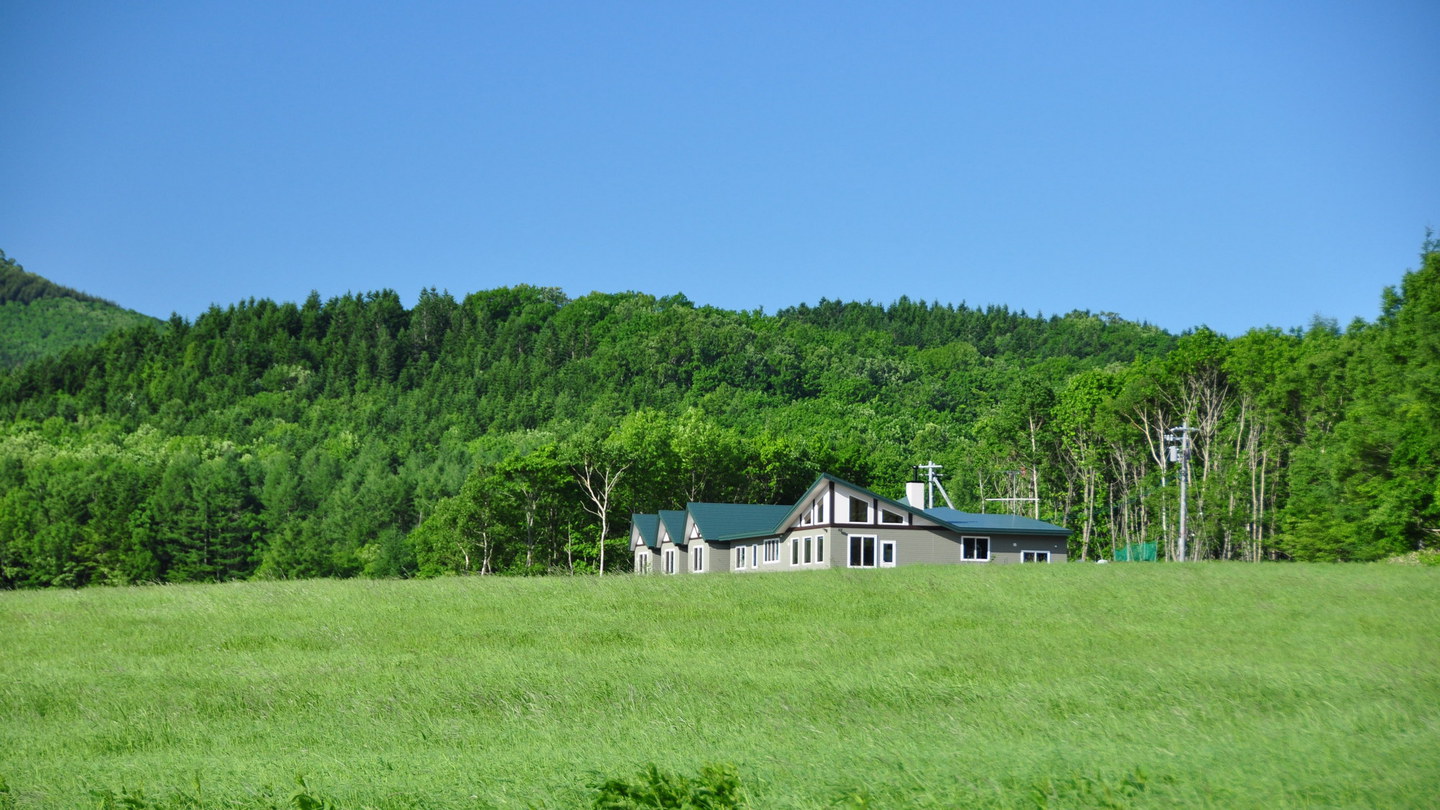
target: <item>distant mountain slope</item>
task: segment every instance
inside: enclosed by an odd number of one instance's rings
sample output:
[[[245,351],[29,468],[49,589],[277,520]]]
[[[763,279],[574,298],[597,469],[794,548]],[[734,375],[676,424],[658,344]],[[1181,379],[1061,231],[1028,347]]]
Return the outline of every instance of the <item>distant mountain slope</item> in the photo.
[[[0,368],[13,368],[38,358],[57,354],[72,346],[93,344],[112,331],[145,323],[157,323],[151,317],[122,308],[110,301],[56,284],[38,275],[25,271],[21,265],[0,251]]]

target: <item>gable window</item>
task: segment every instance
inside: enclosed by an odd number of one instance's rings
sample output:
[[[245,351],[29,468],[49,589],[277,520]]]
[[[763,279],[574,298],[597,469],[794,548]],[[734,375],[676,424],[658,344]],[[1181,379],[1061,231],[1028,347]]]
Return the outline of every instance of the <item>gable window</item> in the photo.
[[[890,510],[881,508],[881,522],[889,524],[900,524],[904,523],[904,517],[900,514]]]
[[[816,519],[817,523],[823,523],[825,519],[825,503],[822,497],[822,499],[816,501],[815,507],[816,509]]]
[[[697,539],[701,537],[701,534],[697,524],[692,526],[690,534],[690,539]]]
[[[849,559],[848,567],[856,567],[865,568],[876,567],[876,537],[854,535],[850,538]]]
[[[692,552],[692,572],[699,573],[704,571],[704,547],[696,546]]]
[[[851,498],[849,501],[849,521],[853,523],[867,523],[870,519],[868,502],[858,498]]]
[[[989,537],[961,537],[961,559],[967,561],[986,561],[990,560]]]
[[[1050,563],[1050,551],[1022,551],[1021,563]]]
[[[766,540],[764,546],[764,562],[769,563],[774,563],[779,561],[781,552],[780,545],[780,539],[774,539]]]
[[[673,549],[667,549],[664,554],[664,571],[667,575],[676,573],[676,551]]]

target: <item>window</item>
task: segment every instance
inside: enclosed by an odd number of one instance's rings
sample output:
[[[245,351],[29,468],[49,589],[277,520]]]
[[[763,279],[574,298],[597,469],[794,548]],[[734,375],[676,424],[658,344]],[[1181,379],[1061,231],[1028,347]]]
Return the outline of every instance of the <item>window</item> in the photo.
[[[896,541],[881,541],[880,563],[880,567],[894,567],[896,564]]]
[[[989,544],[989,537],[961,537],[961,559],[967,561],[988,561],[990,557]]]
[[[649,573],[650,555],[646,552],[642,552],[637,556],[635,568],[637,573]]]
[[[746,559],[748,548],[747,546],[738,546],[735,550],[735,567],[738,569],[743,569],[746,565]]]
[[[690,539],[696,539],[701,537],[701,534],[697,524],[692,526],[690,534]]]
[[[1050,563],[1050,551],[1022,551],[1021,563]]]
[[[822,499],[816,501],[816,519],[817,523],[823,523],[825,519],[825,503],[822,497]]]
[[[704,571],[704,547],[696,546],[692,552],[692,572],[697,573]]]
[[[792,538],[792,565],[798,565],[800,562],[800,538]]]
[[[765,540],[764,549],[764,562],[769,563],[774,563],[779,561],[780,557],[780,539]]]
[[[904,517],[900,514],[887,509],[881,508],[881,522],[889,524],[901,524],[905,521]]]
[[[853,523],[864,523],[869,522],[869,505],[866,501],[856,498],[849,499],[849,521]]]
[[[824,563],[824,544],[825,538],[823,535],[815,538],[816,544],[816,563]]]
[[[859,536],[850,536],[849,567],[876,567],[876,536]]]
[[[667,549],[664,553],[664,570],[666,574],[672,574],[676,573],[676,551],[673,549]]]
[[[812,552],[813,548],[812,545],[813,539],[807,536],[804,540],[804,561],[807,565],[812,562]]]

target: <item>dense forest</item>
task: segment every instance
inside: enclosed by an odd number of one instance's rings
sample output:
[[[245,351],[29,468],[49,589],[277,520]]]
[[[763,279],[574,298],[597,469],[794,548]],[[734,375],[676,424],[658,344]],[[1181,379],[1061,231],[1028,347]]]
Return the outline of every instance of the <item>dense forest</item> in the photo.
[[[0,250],[0,369],[13,368],[41,357],[56,354],[72,346],[92,343],[118,329],[153,322],[148,316],[121,308],[113,303],[70,288],[57,285],[40,276],[26,272],[20,264]]]
[[[824,470],[898,498],[914,464],[933,459],[947,467],[949,491],[960,509],[1002,508],[993,498],[1034,498],[1013,507],[1071,527],[1074,558],[1103,558],[1134,542],[1157,542],[1166,558],[1177,554],[1178,469],[1166,452],[1165,434],[1182,423],[1192,427],[1186,544],[1191,558],[1249,560],[1373,560],[1433,545],[1440,523],[1440,243],[1427,237],[1419,267],[1383,293],[1378,318],[1345,326],[1320,320],[1298,330],[1257,329],[1232,339],[1202,328],[1177,336],[1107,314],[1048,316],[899,299],[887,305],[824,300],[771,314],[698,307],[683,297],[596,293],[572,299],[556,289],[519,286],[455,297],[431,289],[409,310],[392,291],[286,304],[256,299],[161,324],[136,326],[0,374],[0,588],[327,576],[429,576],[452,572],[530,574],[624,569],[628,514],[704,501],[787,502]]]

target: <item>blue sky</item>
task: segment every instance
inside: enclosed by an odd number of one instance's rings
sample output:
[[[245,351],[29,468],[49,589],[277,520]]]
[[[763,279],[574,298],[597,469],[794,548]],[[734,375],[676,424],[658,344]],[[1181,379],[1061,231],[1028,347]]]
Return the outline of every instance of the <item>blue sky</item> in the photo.
[[[574,297],[593,290],[683,293],[699,304],[770,311],[823,298],[888,302],[900,296],[1052,314],[1085,308],[1181,330],[1203,324],[1232,335],[1257,326],[1303,327],[1315,316],[1374,318],[1382,289],[1415,265],[1426,227],[1440,226],[1440,2],[1411,2],[765,2],[99,2],[8,0],[0,5],[0,248],[34,272],[162,318],[253,297],[286,300],[392,288],[410,305],[425,286],[463,293],[522,283],[561,287]]]

